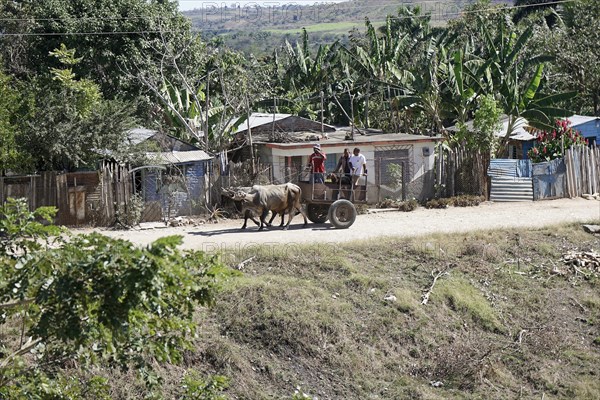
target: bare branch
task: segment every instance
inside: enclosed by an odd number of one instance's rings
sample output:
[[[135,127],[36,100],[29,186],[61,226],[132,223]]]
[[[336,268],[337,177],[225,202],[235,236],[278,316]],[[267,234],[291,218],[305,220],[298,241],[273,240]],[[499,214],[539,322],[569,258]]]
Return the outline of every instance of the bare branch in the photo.
[[[0,303],[0,310],[10,309],[14,308],[31,303],[35,299],[24,299],[19,301],[4,303]]]
[[[445,275],[448,275],[448,267],[441,271],[432,270],[431,275],[433,279],[432,283],[428,290],[422,295],[422,300],[421,305],[426,305],[427,304],[431,294],[438,279]]]
[[[41,342],[41,339],[37,339],[32,341],[30,337],[30,340],[23,346],[18,350],[4,359],[0,364],[0,369],[3,369],[7,367],[11,361],[15,359],[15,358],[27,353]]]
[[[253,256],[241,262],[234,267],[236,269],[241,271],[246,265],[247,264],[253,261],[256,256]]]

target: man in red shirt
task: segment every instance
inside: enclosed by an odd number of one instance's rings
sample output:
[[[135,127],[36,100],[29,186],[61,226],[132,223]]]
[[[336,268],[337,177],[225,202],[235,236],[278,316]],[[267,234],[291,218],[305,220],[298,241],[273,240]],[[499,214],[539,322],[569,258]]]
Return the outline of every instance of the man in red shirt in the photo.
[[[322,152],[319,144],[315,144],[313,147],[313,153],[309,157],[309,161],[308,165],[311,167],[312,177],[315,183],[324,183],[325,165],[326,155]]]

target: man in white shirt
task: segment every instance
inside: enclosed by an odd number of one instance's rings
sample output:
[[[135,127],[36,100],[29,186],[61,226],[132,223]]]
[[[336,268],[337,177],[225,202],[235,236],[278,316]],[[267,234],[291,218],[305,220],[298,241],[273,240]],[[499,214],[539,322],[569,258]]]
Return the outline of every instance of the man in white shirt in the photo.
[[[360,152],[360,148],[354,148],[353,154],[349,159],[349,163],[351,167],[352,179],[355,186],[360,176],[367,174],[366,159]]]

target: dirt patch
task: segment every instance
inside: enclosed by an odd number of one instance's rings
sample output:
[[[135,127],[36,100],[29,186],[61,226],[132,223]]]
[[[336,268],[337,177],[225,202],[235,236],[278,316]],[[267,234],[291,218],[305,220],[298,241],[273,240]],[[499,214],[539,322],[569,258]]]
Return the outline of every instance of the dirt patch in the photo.
[[[198,226],[160,227],[160,224],[147,225],[142,229],[123,231],[115,231],[103,229],[93,229],[109,236],[122,238],[141,245],[150,243],[160,237],[171,235],[183,235],[183,248],[209,251],[242,249],[254,245],[273,245],[280,244],[291,246],[303,243],[336,243],[382,237],[410,237],[437,233],[444,234],[503,228],[538,228],[566,222],[584,222],[591,223],[600,221],[600,201],[577,198],[535,202],[507,203],[486,202],[476,207],[454,207],[443,209],[431,209],[419,208],[409,213],[396,211],[358,215],[355,222],[348,230],[336,230],[330,223],[318,224],[309,223],[305,228],[300,217],[295,217],[288,231],[282,231],[278,226],[266,231],[257,232],[257,227],[251,225],[245,230],[241,230],[242,220],[223,220],[216,224],[211,223]],[[92,229],[76,229],[75,233],[89,233]]]

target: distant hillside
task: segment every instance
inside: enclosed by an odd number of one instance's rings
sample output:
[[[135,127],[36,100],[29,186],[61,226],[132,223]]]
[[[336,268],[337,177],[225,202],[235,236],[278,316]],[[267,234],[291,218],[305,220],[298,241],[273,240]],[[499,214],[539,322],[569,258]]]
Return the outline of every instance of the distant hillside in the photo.
[[[215,4],[183,13],[192,20],[193,29],[200,32],[204,38],[209,39],[217,36],[227,45],[235,49],[258,54],[272,51],[276,47],[284,43],[285,39],[293,42],[299,35],[302,28],[306,28],[310,35],[312,44],[331,43],[355,28],[363,29],[365,16],[375,23],[384,21],[387,15],[396,15],[399,5],[411,5],[420,6],[423,13],[431,14],[433,24],[442,25],[450,19],[458,17],[465,6],[474,2],[474,0],[445,0],[433,1],[405,0],[401,2],[389,0],[353,0],[339,3],[317,3],[310,5],[286,4],[276,7],[268,2],[258,2],[238,5],[238,7]],[[495,0],[494,3],[513,3],[509,0]]]

